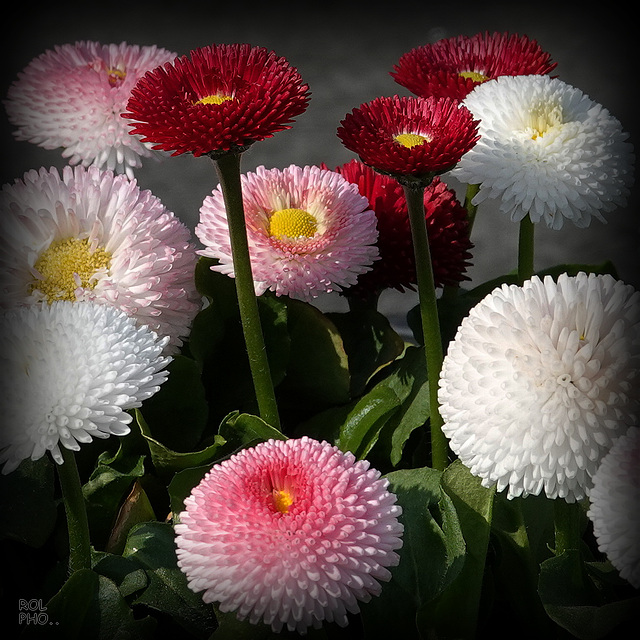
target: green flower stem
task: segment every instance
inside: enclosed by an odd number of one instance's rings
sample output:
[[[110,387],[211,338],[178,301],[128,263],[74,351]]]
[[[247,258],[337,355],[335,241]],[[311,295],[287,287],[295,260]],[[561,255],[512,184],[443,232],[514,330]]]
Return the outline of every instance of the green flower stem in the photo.
[[[470,237],[475,220],[477,208],[477,205],[472,204],[472,199],[478,192],[480,188],[480,184],[468,184],[467,186],[464,203],[463,205],[467,212],[468,226],[468,234]]]
[[[534,238],[535,226],[528,214],[520,221],[518,249],[518,277],[520,284],[531,278],[534,273]]]
[[[63,446],[60,447],[64,463],[57,466],[58,476],[62,493],[67,519],[69,543],[69,574],[81,569],[91,569],[91,553],[90,538],[86,508],[80,479],[74,453]]]
[[[442,431],[443,421],[438,408],[438,382],[443,360],[443,351],[437,305],[436,292],[425,218],[424,203],[424,186],[403,185],[405,196],[407,202],[415,255],[421,320],[424,340],[428,378],[430,406],[430,420],[432,455],[432,467],[437,470],[444,470],[448,463],[447,441]]]
[[[572,585],[575,589],[580,589],[583,582],[583,568],[580,550],[581,545],[580,512],[580,505],[576,503],[567,503],[564,499],[556,498],[554,503],[555,556],[559,556],[566,552],[574,552],[570,557],[572,558],[569,564],[569,578]]]
[[[227,215],[232,252],[236,289],[242,325],[260,417],[273,427],[280,429],[280,423],[274,388],[267,356],[253,280],[247,236],[240,175],[240,165],[241,153],[230,152],[213,159],[222,189]]]

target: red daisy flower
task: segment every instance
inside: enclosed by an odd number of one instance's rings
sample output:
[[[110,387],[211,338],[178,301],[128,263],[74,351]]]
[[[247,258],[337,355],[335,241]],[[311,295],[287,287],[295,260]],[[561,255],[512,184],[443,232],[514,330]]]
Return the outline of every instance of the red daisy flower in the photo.
[[[390,174],[397,178],[404,176],[419,178],[436,175],[453,168],[463,155],[472,148],[478,139],[477,130],[478,123],[465,107],[450,99],[400,97],[396,95],[392,97],[380,97],[353,110],[342,121],[337,133],[343,144],[352,151],[358,154],[363,162],[384,173]]]
[[[558,64],[553,63],[549,54],[543,51],[536,41],[516,34],[486,32],[472,36],[459,36],[442,40],[415,48],[402,56],[391,74],[396,82],[420,97],[448,97],[461,100],[479,83],[505,75],[516,75],[549,74]]]
[[[417,280],[411,230],[404,191],[400,184],[394,179],[379,173],[357,160],[353,160],[334,169],[347,180],[357,185],[361,194],[367,198],[376,215],[379,234],[377,242],[381,258],[373,264],[372,270],[360,275],[357,284],[345,291],[346,295],[364,298],[377,295],[387,288],[394,288],[402,292],[406,288],[413,290]],[[465,274],[472,245],[468,236],[468,224],[466,212],[457,199],[455,193],[437,177],[424,189],[424,203],[429,242],[436,286],[450,285],[469,279]]]
[[[242,44],[212,45],[191,51],[189,57],[183,56],[149,72],[139,80],[133,90],[123,117],[133,120],[131,132],[143,136],[143,141],[155,144],[154,148],[172,152],[176,155],[189,152],[195,156],[244,148],[252,143],[270,137],[276,132],[290,128],[293,118],[305,111],[309,100],[308,85],[304,84],[297,70],[283,58],[263,48]]]

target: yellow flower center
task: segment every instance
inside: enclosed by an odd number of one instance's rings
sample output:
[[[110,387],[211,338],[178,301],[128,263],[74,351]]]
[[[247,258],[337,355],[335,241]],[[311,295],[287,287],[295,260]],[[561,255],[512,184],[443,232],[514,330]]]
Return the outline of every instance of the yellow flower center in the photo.
[[[126,77],[126,71],[116,68],[108,68],[107,71],[108,79],[110,86],[119,86],[123,82]]]
[[[474,71],[461,71],[458,75],[464,78],[468,78],[475,82],[481,83],[486,81],[490,79],[489,77],[484,75],[481,73]]]
[[[297,239],[304,238],[312,238],[316,233],[318,224],[316,218],[311,214],[304,210],[296,208],[288,208],[279,210],[273,213],[269,221],[269,235],[280,239],[285,238]]]
[[[552,129],[563,123],[562,110],[559,105],[542,104],[529,110],[528,118],[526,123],[525,130],[532,140],[542,137]]]
[[[65,300],[74,301],[76,297],[74,292],[79,287],[94,289],[97,283],[95,276],[98,271],[106,271],[110,265],[111,254],[102,248],[91,251],[88,239],[70,238],[54,242],[40,255],[34,266],[43,278],[35,280],[31,285],[31,291],[38,290],[44,294],[49,302],[57,300]]]
[[[290,507],[294,501],[293,495],[289,491],[285,490],[281,490],[273,489],[272,494],[275,508],[281,513],[285,514],[288,513]]]
[[[405,133],[394,136],[394,140],[403,146],[410,148],[421,145],[431,140],[428,137],[413,133]]]
[[[233,97],[228,95],[222,94],[217,94],[213,95],[210,95],[200,99],[194,104],[213,104],[217,105],[221,104],[226,101],[233,100]]]

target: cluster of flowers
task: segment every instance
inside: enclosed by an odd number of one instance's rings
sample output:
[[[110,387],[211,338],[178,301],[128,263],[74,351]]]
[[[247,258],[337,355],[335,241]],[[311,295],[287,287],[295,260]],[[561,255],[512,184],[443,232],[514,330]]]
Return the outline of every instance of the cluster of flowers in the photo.
[[[178,352],[201,305],[192,279],[198,254],[217,259],[216,271],[236,276],[224,194],[220,186],[203,201],[196,235],[205,247],[197,251],[186,227],[149,192],[140,190],[131,174],[143,156],[166,152],[216,158],[241,151],[287,127],[306,109],[310,92],[295,69],[275,54],[249,45],[211,45],[181,57],[157,48],[82,42],[58,48],[31,62],[11,88],[5,105],[18,137],[48,148],[62,147],[73,168],[32,171],[1,190],[0,249],[3,378],[2,411],[11,427],[1,433],[0,457],[6,473],[48,451],[60,463],[60,446],[75,450],[93,438],[127,434],[130,410],[158,390],[171,355]],[[416,96],[378,98],[348,113],[337,130],[340,140],[360,157],[339,167],[260,168],[241,177],[242,196],[255,290],[309,300],[329,290],[360,298],[374,298],[385,288],[413,288],[416,270],[405,192],[420,188],[436,286],[455,286],[465,279],[471,247],[466,211],[439,175],[448,172],[478,189],[473,205],[491,197],[514,222],[526,217],[558,230],[567,219],[582,228],[625,201],[632,181],[632,152],[618,121],[579,90],[547,75],[556,67],[534,41],[518,36],[481,34],[429,44],[404,55],[391,75]],[[439,395],[445,433],[454,452],[484,483],[517,496],[542,493],[571,502],[589,496],[596,535],[623,577],[640,586],[640,553],[627,522],[634,510],[617,507],[620,500],[637,500],[639,394],[634,384],[640,362],[640,293],[610,276],[579,275],[525,281],[495,290],[470,312],[450,345],[440,374]],[[176,526],[179,563],[193,590],[242,618],[303,632],[327,619],[342,624],[388,580],[402,542],[401,509],[378,472],[329,444],[305,438],[265,442],[215,466],[189,498]]]

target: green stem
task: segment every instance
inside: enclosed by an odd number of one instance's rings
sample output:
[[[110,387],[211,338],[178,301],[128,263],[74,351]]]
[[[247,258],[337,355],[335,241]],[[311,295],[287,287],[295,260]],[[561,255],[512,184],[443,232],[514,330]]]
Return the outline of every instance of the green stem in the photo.
[[[64,463],[56,466],[65,508],[67,520],[69,543],[69,574],[81,569],[91,569],[91,553],[90,538],[86,508],[80,479],[74,453],[62,446],[60,448]]]
[[[480,188],[480,184],[468,184],[467,186],[464,203],[463,205],[467,212],[468,226],[468,234],[470,237],[475,220],[477,209],[477,205],[472,204],[472,199],[478,192]]]
[[[520,221],[518,249],[518,277],[520,284],[531,278],[534,273],[534,239],[535,225],[531,220],[529,214]]]
[[[443,360],[443,351],[437,305],[436,292],[425,218],[424,203],[424,187],[404,185],[405,198],[407,202],[415,255],[420,312],[425,348],[430,405],[430,419],[432,458],[432,467],[437,470],[443,470],[447,467],[448,459],[447,442],[442,430],[443,421],[438,408],[438,382]]]
[[[222,189],[227,216],[234,268],[235,283],[244,337],[249,359],[250,367],[260,415],[268,424],[279,429],[280,423],[274,389],[267,356],[252,273],[247,236],[241,185],[240,168],[241,153],[230,152],[213,159]]]
[[[583,570],[580,550],[581,542],[580,517],[580,506],[577,502],[569,504],[563,498],[555,498],[554,503],[555,556],[559,556],[567,552],[570,558],[568,576],[572,585],[575,589],[580,589],[583,582]]]

